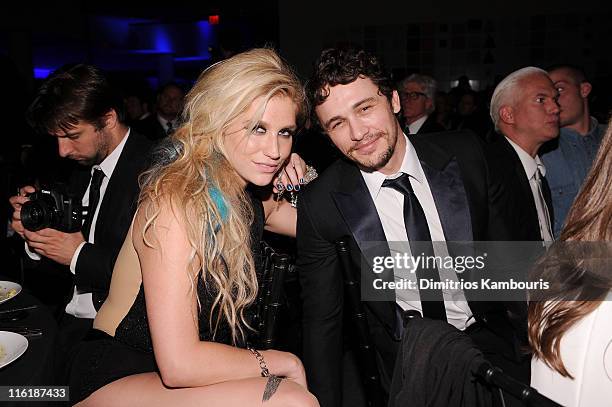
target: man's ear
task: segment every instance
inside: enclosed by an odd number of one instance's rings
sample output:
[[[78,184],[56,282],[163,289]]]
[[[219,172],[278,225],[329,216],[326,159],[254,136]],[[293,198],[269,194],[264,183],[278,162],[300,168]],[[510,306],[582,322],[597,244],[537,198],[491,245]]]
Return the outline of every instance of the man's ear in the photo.
[[[580,85],[580,94],[582,98],[587,98],[591,92],[592,89],[592,85],[588,82],[582,82]]]
[[[117,112],[113,109],[111,109],[105,114],[104,119],[105,127],[109,129],[113,129],[119,124]]]
[[[504,105],[506,106],[502,106],[499,110],[499,114],[500,120],[506,124],[507,124],[511,125],[515,123],[513,108],[510,106]]]
[[[391,98],[391,106],[395,114],[399,113],[399,112],[401,108],[400,100],[398,92],[395,90],[393,90]]]

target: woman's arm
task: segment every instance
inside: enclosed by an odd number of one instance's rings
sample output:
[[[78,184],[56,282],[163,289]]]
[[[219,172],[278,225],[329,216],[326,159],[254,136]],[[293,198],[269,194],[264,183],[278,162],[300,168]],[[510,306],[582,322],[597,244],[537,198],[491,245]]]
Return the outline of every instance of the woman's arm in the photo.
[[[297,210],[286,200],[284,198],[277,201],[274,198],[274,194],[270,194],[270,197],[262,201],[265,215],[265,224],[264,226],[267,231],[291,237],[296,237]]]
[[[299,193],[307,182],[305,178],[307,171],[307,166],[303,159],[296,153],[292,153],[290,158],[276,178],[271,192],[266,197],[262,199],[265,215],[265,229],[271,232],[295,238],[296,234],[297,212],[295,208],[285,199],[280,198],[280,194],[296,194],[299,198]]]
[[[148,242],[153,246],[145,244],[142,233],[145,222],[146,207],[139,210],[134,226],[133,241],[141,264],[148,318],[155,356],[164,384],[169,387],[197,387],[232,380],[260,376],[261,371],[255,358],[249,351],[218,343],[200,341],[198,332],[197,303],[197,280],[198,270],[190,266],[188,260],[192,253],[182,221],[168,205],[162,208],[151,233],[147,233]],[[274,351],[264,351],[263,355],[271,373],[292,378],[305,385],[303,368],[298,358],[289,353]]]

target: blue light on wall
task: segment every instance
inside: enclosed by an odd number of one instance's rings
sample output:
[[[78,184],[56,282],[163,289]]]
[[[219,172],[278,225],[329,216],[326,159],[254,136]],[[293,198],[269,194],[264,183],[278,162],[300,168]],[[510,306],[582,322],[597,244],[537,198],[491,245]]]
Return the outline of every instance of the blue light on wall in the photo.
[[[208,48],[214,43],[214,29],[212,25],[206,20],[201,20],[196,23],[197,29],[197,38],[196,42],[197,54],[202,57],[209,60],[211,56]]]
[[[46,79],[54,70],[55,69],[47,68],[36,68],[36,67],[33,69],[34,73],[34,78],[37,79]]]
[[[210,57],[208,56],[190,56],[186,57],[176,57],[175,56],[174,61],[179,62],[201,61],[205,61],[210,59]]]
[[[139,54],[148,55],[146,54],[154,55],[170,53],[171,52],[163,52],[156,49],[134,49],[127,51],[127,53],[132,54]]]
[[[162,53],[169,53],[174,51],[172,46],[170,36],[164,26],[158,25],[153,28],[153,38],[154,42],[155,50]]]

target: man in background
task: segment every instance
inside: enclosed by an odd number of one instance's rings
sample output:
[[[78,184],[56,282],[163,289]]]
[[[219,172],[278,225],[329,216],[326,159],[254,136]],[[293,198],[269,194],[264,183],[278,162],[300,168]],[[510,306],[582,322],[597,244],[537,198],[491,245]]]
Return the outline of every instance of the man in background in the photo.
[[[144,119],[138,122],[135,126],[137,130],[152,140],[160,140],[172,134],[179,126],[179,116],[183,106],[184,92],[178,84],[174,83],[168,83],[161,87],[158,94],[156,102],[155,112]]]
[[[412,74],[400,82],[399,89],[399,93],[401,104],[401,113],[404,122],[403,129],[406,134],[415,134],[434,133],[447,130],[439,124],[433,114],[435,107],[435,96],[437,88],[436,80],[428,76],[417,74]]]
[[[27,195],[37,190],[32,186],[21,187],[19,195],[9,198],[13,211],[11,228],[24,239],[27,256],[39,263],[30,273],[52,273],[72,276],[73,285],[70,289],[70,300],[59,319],[59,330],[57,358],[59,363],[58,380],[62,380],[64,364],[71,350],[89,331],[98,310],[107,296],[114,264],[133,218],[139,191],[138,177],[148,166],[148,153],[152,146],[151,141],[126,126],[122,99],[101,71],[94,66],[80,64],[61,68],[52,74],[41,86],[28,110],[28,118],[32,127],[39,132],[56,138],[60,156],[77,162],[80,166],[72,175],[67,186],[67,194],[77,200],[87,211],[80,231],[65,232],[51,226],[36,230],[27,230],[22,223],[22,206],[30,199]],[[46,289],[66,289],[52,286]]]
[[[549,75],[559,93],[560,117],[560,124],[561,128],[559,138],[547,143],[542,147],[541,158],[547,170],[547,179],[550,186],[554,211],[553,234],[558,238],[570,208],[582,185],[595,157],[606,128],[590,115],[589,103],[588,99],[592,89],[592,85],[587,79],[582,69],[568,65],[559,65],[548,69]]]
[[[489,135],[489,143],[486,145],[490,174],[500,180],[503,188],[497,199],[505,202],[506,213],[494,214],[508,230],[509,241],[553,241],[552,231],[553,209],[547,179],[548,172],[538,154],[539,149],[545,143],[558,137],[559,131],[559,116],[558,93],[545,70],[533,67],[526,67],[512,73],[502,80],[495,89],[490,103],[490,114],[496,130]]]

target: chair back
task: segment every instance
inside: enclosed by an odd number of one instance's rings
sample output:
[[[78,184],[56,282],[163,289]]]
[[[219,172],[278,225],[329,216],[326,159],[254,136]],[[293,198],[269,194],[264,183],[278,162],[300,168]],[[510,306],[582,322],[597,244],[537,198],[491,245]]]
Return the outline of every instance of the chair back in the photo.
[[[263,350],[274,348],[277,340],[277,327],[281,309],[283,305],[283,288],[285,276],[290,266],[290,256],[286,254],[278,253],[263,240],[261,246],[262,275],[260,276],[259,287],[259,291],[257,303],[257,317],[256,324],[259,332],[258,347]]]
[[[520,382],[505,374],[499,367],[492,365],[468,335],[447,323],[442,321],[418,317],[414,317],[405,320],[404,334],[399,349],[389,397],[389,407],[403,406],[408,403],[413,406],[445,405],[452,406],[480,406],[517,405],[515,400],[507,399],[505,395],[510,394],[520,401],[519,405],[529,407],[560,407],[558,404],[542,395],[528,385]],[[435,388],[437,392],[428,392],[422,390]]]
[[[514,379],[506,374],[500,368],[493,366],[489,361],[483,361],[473,372],[474,376],[482,379],[486,383],[494,387],[502,390],[512,395],[523,402],[526,407],[562,407],[561,405],[540,394],[537,390],[529,386]]]
[[[356,333],[356,337],[360,359],[362,380],[364,384],[366,400],[370,407],[386,406],[385,398],[380,381],[380,375],[376,361],[376,357],[365,312],[361,300],[360,285],[355,279],[352,270],[352,265],[349,244],[349,238],[346,237],[336,241],[336,250],[342,271],[344,283],[345,305],[353,323]]]

